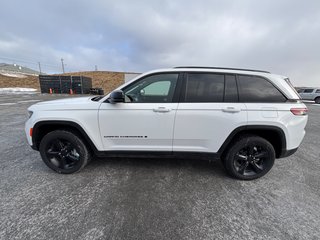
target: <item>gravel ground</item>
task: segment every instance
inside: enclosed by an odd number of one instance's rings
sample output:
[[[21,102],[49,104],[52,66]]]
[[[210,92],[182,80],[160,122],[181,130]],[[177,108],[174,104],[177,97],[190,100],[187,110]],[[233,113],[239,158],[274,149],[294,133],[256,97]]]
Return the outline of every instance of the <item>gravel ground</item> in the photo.
[[[0,216],[0,239],[198,239],[320,239],[320,164],[319,160],[320,152],[319,143],[320,137],[320,106],[308,105],[310,111],[306,137],[303,143],[295,155],[277,161],[269,174],[262,178],[254,181],[240,181],[229,178],[225,173],[219,161],[212,162],[192,160],[158,159],[102,159],[93,161],[79,173],[70,175],[60,175],[48,169],[42,161],[38,152],[32,150],[27,144],[24,131],[24,123],[27,117],[26,108],[36,101],[67,97],[35,94],[27,95],[0,95],[0,197],[1,201]]]

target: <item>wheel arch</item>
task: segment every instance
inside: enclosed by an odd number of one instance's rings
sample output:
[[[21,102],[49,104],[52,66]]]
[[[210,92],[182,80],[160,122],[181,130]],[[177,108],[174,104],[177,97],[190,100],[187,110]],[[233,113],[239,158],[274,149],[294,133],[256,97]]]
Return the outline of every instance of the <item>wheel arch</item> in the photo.
[[[240,136],[248,134],[259,136],[269,141],[273,146],[275,150],[276,156],[276,158],[280,158],[285,156],[287,151],[286,148],[287,144],[286,143],[286,139],[284,131],[279,127],[275,126],[255,125],[250,125],[246,126],[242,126],[237,128],[233,131],[230,134],[222,145],[218,151],[218,153],[222,156],[226,154],[226,151],[231,144],[232,144],[234,140],[238,139]]]
[[[60,120],[53,121],[49,120],[51,121],[42,121],[38,122],[33,126],[32,137],[32,148],[35,150],[39,151],[39,146],[42,139],[46,134],[55,130],[68,130],[74,133],[78,136],[82,138],[88,146],[90,150],[91,150],[95,153],[99,152],[93,142],[84,130],[80,125],[74,122],[70,121],[58,121]]]

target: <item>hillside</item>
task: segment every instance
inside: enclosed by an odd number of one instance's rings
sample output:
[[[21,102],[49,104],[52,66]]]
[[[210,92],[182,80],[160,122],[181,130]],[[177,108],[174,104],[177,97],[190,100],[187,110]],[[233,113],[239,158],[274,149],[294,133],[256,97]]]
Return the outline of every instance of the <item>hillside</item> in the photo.
[[[104,89],[105,93],[107,93],[124,83],[125,73],[123,72],[100,71],[87,71],[85,72],[77,72],[61,74],[57,74],[55,75],[75,76],[81,76],[90,77],[92,80],[92,86],[95,88],[100,88]]]
[[[84,76],[92,78],[92,86],[95,88],[103,88],[106,94],[109,92],[123,83],[124,83],[125,73],[123,72],[98,71],[97,71],[87,71],[83,72],[77,72],[61,74],[56,74],[54,75],[77,76]],[[20,87],[35,88],[40,91],[39,79],[38,76],[22,75],[16,75],[15,77],[11,76],[4,75],[0,73],[0,88],[16,87]]]
[[[39,90],[40,89],[39,80],[38,76],[23,75],[19,77],[16,77],[8,76],[0,74],[0,88],[16,87],[29,88],[34,88]]]
[[[34,70],[27,67],[26,67],[16,64],[0,63],[0,73],[5,74],[17,73],[27,75],[38,75],[39,73],[39,72]]]

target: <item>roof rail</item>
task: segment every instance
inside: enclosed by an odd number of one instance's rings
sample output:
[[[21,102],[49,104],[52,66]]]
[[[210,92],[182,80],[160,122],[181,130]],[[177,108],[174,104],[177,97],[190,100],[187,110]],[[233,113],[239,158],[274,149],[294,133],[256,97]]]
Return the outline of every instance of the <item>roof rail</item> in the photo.
[[[180,66],[176,67],[173,68],[192,68],[209,69],[214,69],[229,70],[233,70],[248,71],[257,72],[270,73],[269,71],[259,70],[249,69],[233,68],[217,67],[211,67],[195,66]]]

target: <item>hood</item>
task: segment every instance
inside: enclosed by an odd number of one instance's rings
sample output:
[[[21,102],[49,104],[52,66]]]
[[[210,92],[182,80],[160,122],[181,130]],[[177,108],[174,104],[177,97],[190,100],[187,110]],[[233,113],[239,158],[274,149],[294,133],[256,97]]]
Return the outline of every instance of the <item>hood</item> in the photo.
[[[94,101],[90,100],[95,97],[93,96],[89,96],[91,97],[84,97],[68,98],[55,100],[40,102],[33,105],[28,109],[31,111],[42,110],[46,111],[57,110],[73,110],[97,109],[101,103]]]
[[[92,96],[88,97],[83,97],[69,98],[54,100],[53,100],[48,101],[40,102],[34,105],[54,104],[63,104],[82,103],[86,102],[91,101],[91,99],[94,97]]]

